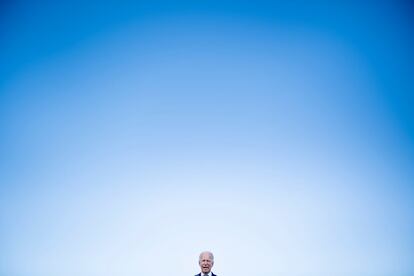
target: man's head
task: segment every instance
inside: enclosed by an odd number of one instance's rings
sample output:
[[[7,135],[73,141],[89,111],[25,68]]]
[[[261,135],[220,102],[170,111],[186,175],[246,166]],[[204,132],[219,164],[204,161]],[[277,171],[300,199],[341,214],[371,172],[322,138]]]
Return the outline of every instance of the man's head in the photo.
[[[201,270],[202,273],[205,274],[209,273],[214,264],[214,257],[212,253],[208,251],[205,251],[201,253],[199,257],[199,263]]]

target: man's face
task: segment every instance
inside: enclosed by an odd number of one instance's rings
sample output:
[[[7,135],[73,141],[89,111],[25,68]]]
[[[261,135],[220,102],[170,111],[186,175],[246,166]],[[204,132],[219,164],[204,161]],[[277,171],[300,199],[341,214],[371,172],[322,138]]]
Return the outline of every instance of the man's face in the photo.
[[[210,272],[212,267],[214,263],[214,262],[211,258],[209,254],[205,253],[204,253],[200,256],[199,263],[201,270],[202,273],[206,274]]]

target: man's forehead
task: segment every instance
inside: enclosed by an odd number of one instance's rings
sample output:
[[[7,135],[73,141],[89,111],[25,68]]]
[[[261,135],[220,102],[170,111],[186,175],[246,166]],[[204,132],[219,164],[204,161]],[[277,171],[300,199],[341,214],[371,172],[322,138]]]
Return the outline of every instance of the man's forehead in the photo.
[[[200,260],[206,260],[204,259],[212,260],[213,258],[212,254],[207,252],[205,252],[200,255]]]

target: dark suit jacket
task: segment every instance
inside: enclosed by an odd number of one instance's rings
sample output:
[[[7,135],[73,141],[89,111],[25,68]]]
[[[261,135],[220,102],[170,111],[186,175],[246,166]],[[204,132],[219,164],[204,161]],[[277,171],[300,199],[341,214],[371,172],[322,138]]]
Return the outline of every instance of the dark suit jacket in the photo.
[[[211,272],[212,276],[218,276],[212,272],[212,274]],[[197,274],[194,276],[201,276],[201,273]]]

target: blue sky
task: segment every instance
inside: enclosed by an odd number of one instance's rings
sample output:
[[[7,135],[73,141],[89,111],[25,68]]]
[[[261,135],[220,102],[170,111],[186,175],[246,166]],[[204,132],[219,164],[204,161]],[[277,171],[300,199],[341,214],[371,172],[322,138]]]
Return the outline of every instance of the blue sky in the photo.
[[[0,186],[0,275],[131,275],[196,274],[198,252],[208,249],[217,255],[214,270],[217,274],[326,275],[413,275],[414,239],[413,166],[414,162],[413,57],[412,5],[407,2],[353,3],[296,2],[292,3],[230,1],[99,3],[14,1],[1,5],[0,54],[0,168],[2,180]]]

